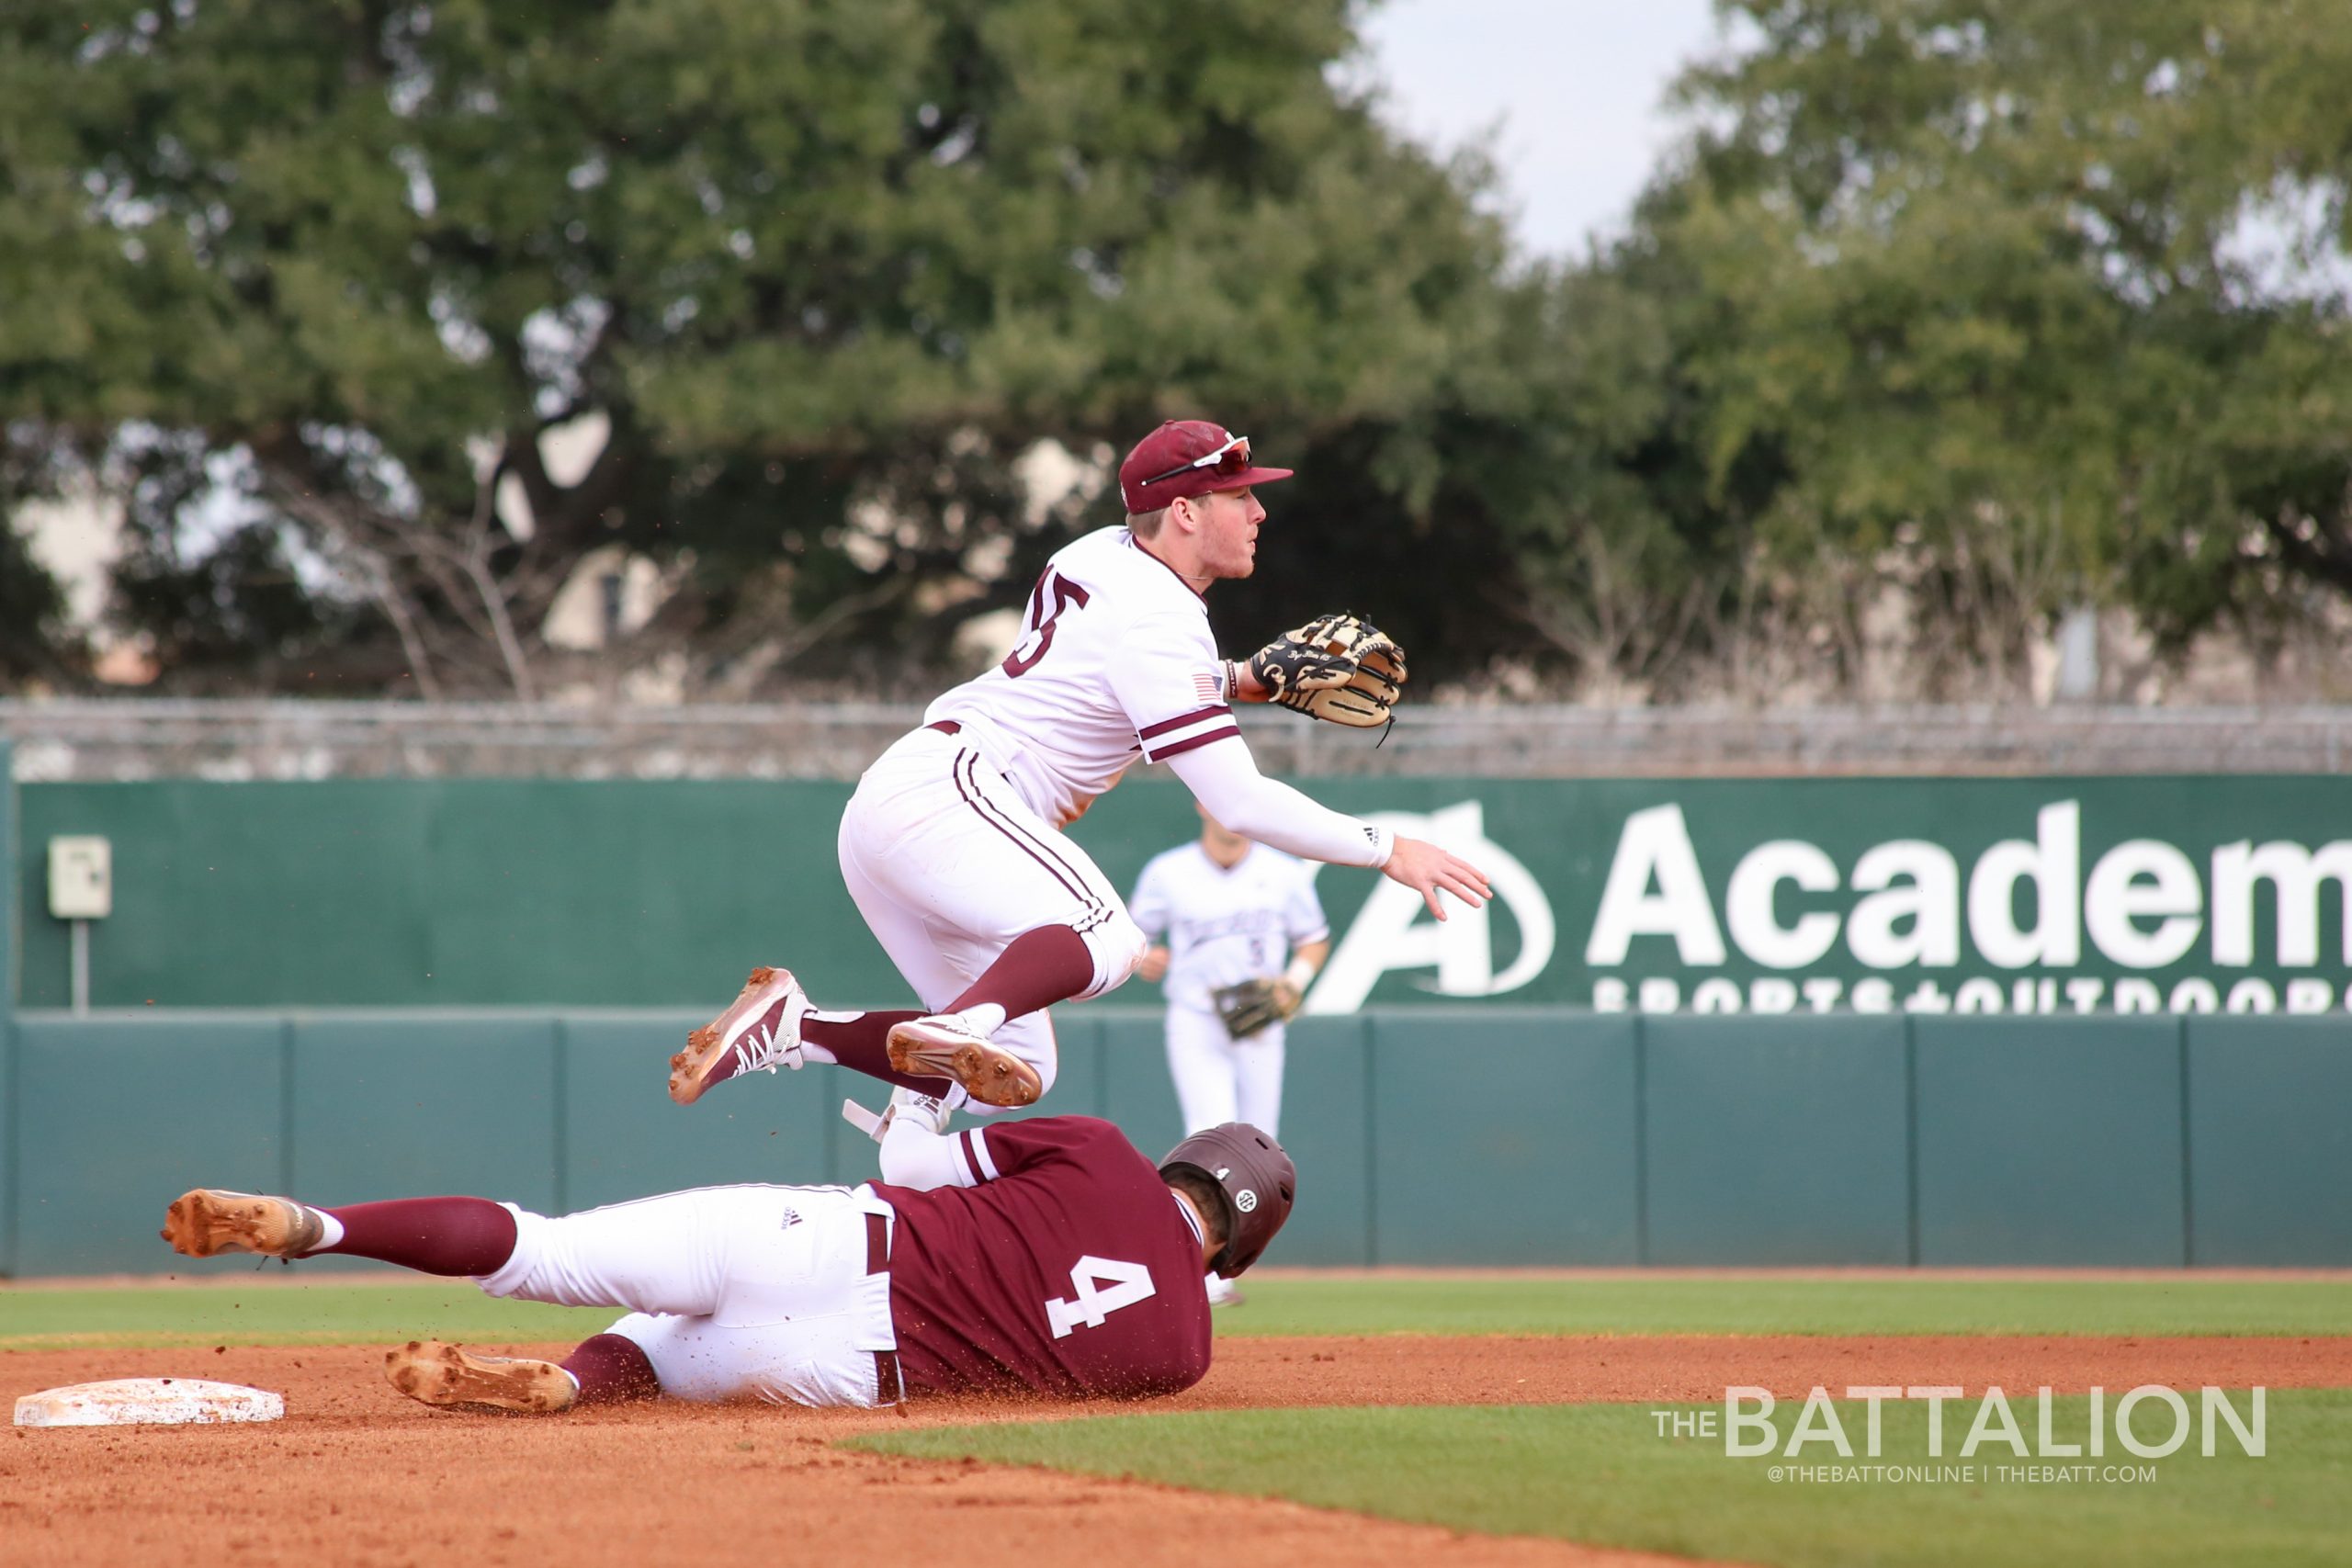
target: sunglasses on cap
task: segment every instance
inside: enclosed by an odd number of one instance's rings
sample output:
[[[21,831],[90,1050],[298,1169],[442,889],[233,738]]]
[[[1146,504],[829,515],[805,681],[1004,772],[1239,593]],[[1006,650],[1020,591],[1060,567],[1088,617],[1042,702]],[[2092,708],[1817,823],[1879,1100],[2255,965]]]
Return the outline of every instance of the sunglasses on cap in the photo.
[[[1168,470],[1136,482],[1137,490],[1200,469],[1207,469],[1218,475],[1238,475],[1250,468],[1250,440],[1246,436],[1234,436],[1221,446]]]

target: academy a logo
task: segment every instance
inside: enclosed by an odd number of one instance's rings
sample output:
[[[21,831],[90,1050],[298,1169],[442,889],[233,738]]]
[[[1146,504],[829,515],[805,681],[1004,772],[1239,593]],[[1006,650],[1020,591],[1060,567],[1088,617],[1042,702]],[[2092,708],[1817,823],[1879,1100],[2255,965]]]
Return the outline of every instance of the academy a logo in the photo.
[[[1495,899],[1508,908],[1520,930],[1519,952],[1500,974],[1495,972],[1491,917],[1494,904],[1473,910],[1448,897],[1448,919],[1442,923],[1430,919],[1419,894],[1385,877],[1379,879],[1309,992],[1302,1010],[1316,1014],[1347,1014],[1359,1010],[1383,974],[1398,969],[1436,969],[1436,978],[1415,983],[1445,997],[1492,997],[1521,987],[1540,975],[1555,951],[1555,913],[1541,886],[1521,863],[1484,834],[1482,803],[1472,800],[1426,814],[1374,813],[1366,819],[1406,835],[1432,841],[1480,866],[1488,874]]]

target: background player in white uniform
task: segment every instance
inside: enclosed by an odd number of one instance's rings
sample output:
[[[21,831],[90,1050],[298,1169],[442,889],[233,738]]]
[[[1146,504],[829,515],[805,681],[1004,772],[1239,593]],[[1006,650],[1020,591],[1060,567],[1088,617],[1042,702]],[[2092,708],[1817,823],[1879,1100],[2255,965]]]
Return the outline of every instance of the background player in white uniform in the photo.
[[[1021,641],[1001,664],[948,692],[865,773],[842,819],[839,845],[842,874],[866,922],[922,1003],[920,1011],[830,1012],[813,1010],[787,970],[758,969],[734,1003],[672,1058],[671,1096],[684,1104],[729,1077],[815,1060],[839,1063],[910,1090],[899,1101],[938,1113],[966,1103],[1002,1107],[1032,1104],[1053,1082],[1057,1051],[1046,1007],[1111,991],[1131,974],[1148,943],[1101,871],[1062,831],[1137,758],[1167,763],[1216,818],[1250,839],[1308,859],[1374,868],[1421,894],[1435,918],[1445,919],[1442,892],[1478,906],[1489,894],[1483,873],[1445,850],[1337,813],[1259,772],[1232,716],[1231,703],[1270,700],[1301,648],[1280,640],[1241,663],[1218,656],[1201,593],[1217,580],[1250,575],[1263,509],[1253,487],[1289,477],[1291,470],[1254,467],[1248,443],[1212,423],[1167,422],[1129,452],[1118,474],[1128,523],[1083,536],[1053,556],[1029,598]]]
[[[1166,980],[1168,1057],[1187,1132],[1241,1120],[1279,1136],[1284,1031],[1281,1021],[1237,1040],[1218,1013],[1214,992],[1249,979],[1280,979],[1294,1005],[1329,953],[1329,930],[1307,865],[1230,832],[1204,812],[1201,838],[1157,856],[1144,868],[1129,904],[1132,918],[1156,944],[1148,950],[1136,972],[1146,981]]]
[[[1152,942],[1136,971],[1146,981],[1166,980],[1166,1053],[1187,1134],[1241,1121],[1278,1137],[1286,1032],[1280,1020],[1238,1039],[1217,1010],[1216,992],[1253,978],[1275,981],[1285,1009],[1295,1009],[1330,950],[1329,926],[1307,864],[1230,832],[1204,810],[1201,838],[1157,856],[1144,867],[1129,903],[1131,916]],[[1213,1273],[1206,1285],[1212,1304],[1236,1304],[1243,1298],[1231,1281]]]

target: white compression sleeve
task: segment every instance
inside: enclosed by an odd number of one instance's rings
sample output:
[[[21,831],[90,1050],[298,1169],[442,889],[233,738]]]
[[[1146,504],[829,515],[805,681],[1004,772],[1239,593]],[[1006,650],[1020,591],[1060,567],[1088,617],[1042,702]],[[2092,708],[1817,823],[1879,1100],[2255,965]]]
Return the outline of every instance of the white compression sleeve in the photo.
[[[894,1118],[886,1131],[881,1144],[879,1163],[883,1181],[924,1191],[943,1186],[968,1186],[973,1184],[956,1150],[955,1134],[935,1134]]]
[[[1234,832],[1288,853],[1335,864],[1377,867],[1385,864],[1394,848],[1394,833],[1323,807],[1295,788],[1261,774],[1244,741],[1235,738],[1205,745],[1170,759],[1168,764],[1214,818]]]

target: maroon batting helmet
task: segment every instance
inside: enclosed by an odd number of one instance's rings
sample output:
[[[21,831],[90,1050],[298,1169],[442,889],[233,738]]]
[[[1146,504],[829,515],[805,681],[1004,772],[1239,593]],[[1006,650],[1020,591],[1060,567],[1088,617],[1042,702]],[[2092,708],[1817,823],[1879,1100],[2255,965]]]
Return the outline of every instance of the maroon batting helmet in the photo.
[[[1175,1146],[1159,1165],[1163,1176],[1181,1170],[1198,1174],[1216,1188],[1224,1200],[1227,1243],[1208,1263],[1213,1271],[1230,1279],[1252,1265],[1285,1222],[1295,1201],[1295,1176],[1294,1163],[1272,1136],[1247,1123],[1228,1122],[1193,1134]]]

